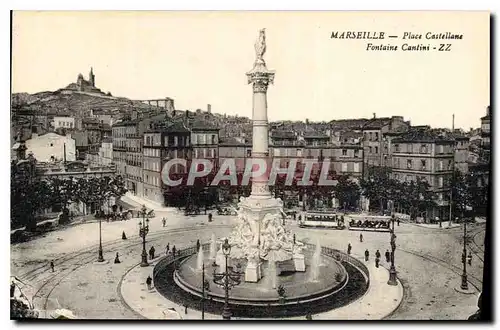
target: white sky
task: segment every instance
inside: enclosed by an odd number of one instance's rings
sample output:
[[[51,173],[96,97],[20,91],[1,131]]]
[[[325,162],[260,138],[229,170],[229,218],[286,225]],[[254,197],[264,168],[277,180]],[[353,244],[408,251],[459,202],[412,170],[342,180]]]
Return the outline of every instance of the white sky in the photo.
[[[13,92],[36,92],[61,88],[74,81],[80,71],[87,80],[90,66],[94,67],[97,87],[116,96],[138,99],[172,97],[178,109],[205,109],[207,103],[211,103],[213,112],[251,116],[252,90],[247,84],[245,73],[251,69],[254,59],[253,45],[260,28],[266,27],[267,49],[265,57],[269,69],[276,70],[275,85],[268,88],[269,119],[322,120],[378,116],[402,115],[414,125],[429,124],[435,127],[451,127],[451,117],[455,113],[455,127],[478,127],[489,101],[489,14],[485,12],[467,13],[335,12],[131,12],[15,12],[13,22]],[[464,40],[438,41],[433,43],[453,43],[452,52],[369,52],[365,50],[367,42],[380,43],[376,41],[330,39],[331,31],[384,31],[388,34],[447,32],[464,34]],[[405,41],[386,40],[382,43],[400,44]],[[412,42],[430,44],[427,40]]]

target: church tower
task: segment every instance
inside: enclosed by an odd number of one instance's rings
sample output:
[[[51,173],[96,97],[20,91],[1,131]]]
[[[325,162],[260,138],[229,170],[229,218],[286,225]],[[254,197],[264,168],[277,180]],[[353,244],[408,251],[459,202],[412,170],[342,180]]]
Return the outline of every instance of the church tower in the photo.
[[[93,72],[93,69],[92,66],[89,74],[89,82],[92,87],[95,87],[95,76]]]

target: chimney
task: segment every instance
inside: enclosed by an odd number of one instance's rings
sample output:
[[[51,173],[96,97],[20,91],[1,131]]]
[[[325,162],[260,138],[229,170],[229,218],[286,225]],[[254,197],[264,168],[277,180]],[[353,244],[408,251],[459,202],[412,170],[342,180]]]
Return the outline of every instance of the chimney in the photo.
[[[373,113],[373,117],[375,120],[376,117],[376,113]]]
[[[207,112],[210,113],[211,113],[211,104],[207,104]]]

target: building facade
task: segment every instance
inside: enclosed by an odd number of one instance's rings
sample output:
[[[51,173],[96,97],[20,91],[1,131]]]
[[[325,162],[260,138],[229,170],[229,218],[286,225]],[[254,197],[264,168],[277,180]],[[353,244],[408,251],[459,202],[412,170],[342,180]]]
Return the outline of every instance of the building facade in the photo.
[[[72,161],[76,161],[76,151],[75,140],[69,135],[63,136],[56,133],[48,133],[41,135],[33,134],[31,138],[25,141],[27,150],[27,154],[32,153],[35,158],[38,162]]]
[[[431,130],[425,129],[417,130],[416,129],[408,132],[390,141],[389,149],[390,149],[392,162],[391,166],[393,178],[403,182],[410,182],[419,179],[426,181],[430,186],[430,190],[436,194],[436,206],[419,215],[426,219],[434,219],[437,217],[441,219],[448,219],[449,215],[450,183],[453,172],[455,155],[454,148],[455,140],[449,136],[439,135]]]

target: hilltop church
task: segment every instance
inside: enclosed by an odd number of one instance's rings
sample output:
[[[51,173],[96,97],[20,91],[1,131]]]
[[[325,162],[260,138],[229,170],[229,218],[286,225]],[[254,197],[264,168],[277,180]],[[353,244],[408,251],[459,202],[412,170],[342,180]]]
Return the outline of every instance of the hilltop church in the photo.
[[[101,90],[95,87],[95,76],[93,72],[93,68],[91,67],[88,80],[85,80],[82,74],[81,73],[78,75],[76,83],[72,83],[70,84],[66,87],[61,90],[63,91],[69,91],[84,92],[100,94],[104,94]]]

